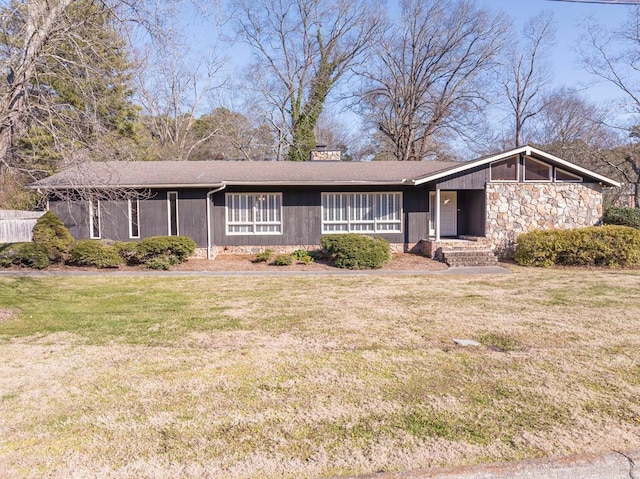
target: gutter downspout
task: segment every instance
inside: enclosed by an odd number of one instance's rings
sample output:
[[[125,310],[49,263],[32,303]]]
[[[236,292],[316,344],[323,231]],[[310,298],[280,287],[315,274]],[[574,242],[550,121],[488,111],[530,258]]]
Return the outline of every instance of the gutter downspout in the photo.
[[[211,259],[211,248],[212,244],[211,225],[211,215],[210,217],[211,209],[211,197],[212,195],[225,189],[227,185],[223,183],[219,188],[209,191],[206,195],[206,203],[207,225],[207,260]]]

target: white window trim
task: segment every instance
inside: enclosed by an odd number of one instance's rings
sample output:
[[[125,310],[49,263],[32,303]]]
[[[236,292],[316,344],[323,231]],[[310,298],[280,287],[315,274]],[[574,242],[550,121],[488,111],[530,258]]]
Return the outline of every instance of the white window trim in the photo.
[[[549,183],[553,181],[553,166],[548,163],[536,159],[528,156],[524,158],[523,167],[524,173],[522,178],[524,182],[535,183]],[[536,163],[541,164],[548,167],[549,171],[549,178],[543,180],[539,179],[533,180],[526,180],[526,165],[527,161],[532,161]]]
[[[258,236],[267,235],[272,236],[283,235],[283,194],[280,192],[252,192],[248,193],[242,192],[231,192],[225,194],[225,227],[226,235],[233,236],[239,236],[243,235]],[[229,196],[240,195],[250,197],[273,196],[278,198],[279,210],[279,221],[256,221],[256,202],[254,199],[251,215],[251,220],[247,222],[229,222]],[[238,225],[247,226],[251,226],[253,231],[247,232],[240,232],[230,231],[230,226],[239,226]],[[279,231],[257,231],[257,226],[279,226]]]
[[[172,237],[171,226],[171,195],[175,193],[176,209],[176,236],[180,236],[179,219],[179,200],[178,191],[167,191],[167,235]]]
[[[489,163],[489,170],[490,182],[497,183],[514,183],[519,182],[520,178],[520,174],[521,166],[520,158],[511,156],[513,157],[506,158]],[[493,179],[492,174],[492,170],[491,168],[493,164],[498,163],[505,162],[515,157],[516,167],[516,178],[508,180],[497,179]]]
[[[91,199],[89,202],[89,221],[90,239],[101,239],[101,209],[100,200],[98,199],[95,200]],[[94,228],[94,216],[97,217],[98,231],[96,232]],[[97,205],[97,212],[94,211],[94,200]]]
[[[323,192],[321,202],[321,228],[322,234],[346,234],[350,233],[367,234],[394,234],[403,233],[404,227],[403,194],[401,191],[390,191],[378,192],[368,191],[366,192]],[[398,195],[399,211],[399,220],[387,220],[377,219],[374,212],[374,218],[370,221],[351,220],[350,206],[351,202],[347,200],[347,214],[345,220],[335,221],[325,221],[325,197],[329,195],[364,195],[369,194],[374,195],[373,203],[374,209],[377,208],[378,200],[378,195]],[[356,230],[351,228],[350,225],[365,224],[373,223],[373,230]],[[348,230],[326,230],[326,225],[346,224]],[[399,223],[399,229],[387,230],[378,229],[378,225],[387,224],[396,224]]]
[[[555,182],[566,183],[580,183],[584,181],[583,177],[580,176],[563,169],[559,168],[555,167],[557,168],[554,168],[554,180]],[[568,180],[559,180],[557,179],[557,175],[558,171],[575,178],[576,179]]]
[[[138,198],[133,199],[129,198],[128,201],[128,214],[129,226],[128,224],[129,230],[129,238],[134,239],[140,238],[140,204]],[[136,205],[136,222],[138,229],[138,234],[133,236],[133,224],[132,205],[134,201]]]

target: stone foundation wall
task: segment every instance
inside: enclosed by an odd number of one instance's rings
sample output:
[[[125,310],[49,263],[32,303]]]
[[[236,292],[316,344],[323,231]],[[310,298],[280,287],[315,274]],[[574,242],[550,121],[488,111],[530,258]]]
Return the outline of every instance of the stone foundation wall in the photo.
[[[596,225],[602,219],[602,189],[600,185],[587,183],[487,183],[486,188],[487,221],[486,226],[486,236],[491,242],[499,255],[508,256],[513,253],[517,236],[522,233],[538,229],[568,229]]]

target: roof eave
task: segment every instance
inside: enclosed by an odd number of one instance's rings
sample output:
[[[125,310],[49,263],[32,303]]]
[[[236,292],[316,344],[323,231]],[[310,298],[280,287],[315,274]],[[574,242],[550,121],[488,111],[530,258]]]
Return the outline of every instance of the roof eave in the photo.
[[[222,183],[209,183],[195,184],[191,183],[183,184],[134,184],[120,185],[116,184],[112,185],[80,185],[76,184],[72,185],[40,185],[34,184],[25,186],[27,189],[38,190],[57,190],[80,189],[93,189],[97,190],[106,189],[146,189],[177,188],[216,188],[224,185],[223,181]]]
[[[621,183],[586,169],[538,149],[528,145],[477,160],[465,162],[460,166],[441,171],[431,175],[415,179],[411,182],[416,186],[433,181],[480,166],[516,155],[523,153],[530,156],[534,153],[538,156],[545,158],[572,170],[595,179],[609,186],[619,187]]]
[[[79,189],[115,189],[119,188],[126,189],[159,189],[182,188],[194,189],[197,188],[216,188],[224,185],[229,186],[354,186],[358,185],[367,186],[372,185],[400,186],[408,184],[406,179],[399,180],[361,181],[354,180],[298,181],[224,181],[216,183],[202,183],[198,184],[192,183],[143,184],[111,185],[80,185],[76,184],[72,185],[39,185],[35,184],[29,185],[26,188],[34,190],[56,190]]]

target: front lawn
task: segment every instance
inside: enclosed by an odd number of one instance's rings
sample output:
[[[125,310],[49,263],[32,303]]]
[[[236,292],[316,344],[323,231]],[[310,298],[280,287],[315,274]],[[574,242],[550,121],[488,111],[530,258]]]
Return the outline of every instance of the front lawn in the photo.
[[[640,431],[640,271],[514,269],[514,274],[489,276],[433,276],[139,277],[0,277],[0,468],[5,478],[74,477],[145,478],[311,478],[603,451],[637,449]],[[481,347],[458,347],[453,338],[476,339]]]

